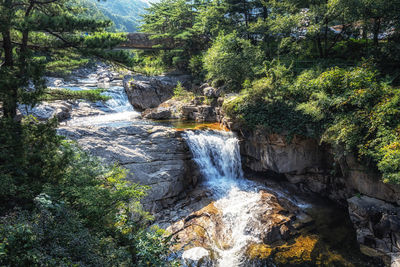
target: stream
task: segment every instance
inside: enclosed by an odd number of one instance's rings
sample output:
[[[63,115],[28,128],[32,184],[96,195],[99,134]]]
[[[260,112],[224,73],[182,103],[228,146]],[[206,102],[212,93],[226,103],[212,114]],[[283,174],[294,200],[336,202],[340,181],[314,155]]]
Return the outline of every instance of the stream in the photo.
[[[202,179],[195,190],[207,192],[199,198],[180,206],[172,204],[170,208],[163,210],[170,222],[164,228],[171,232],[179,232],[174,249],[179,260],[183,266],[217,266],[224,267],[247,266],[380,266],[376,262],[360,253],[355,238],[355,234],[345,210],[317,197],[303,194],[297,191],[293,185],[263,179],[259,181],[247,179],[252,177],[243,172],[239,146],[239,142],[234,133],[217,129],[213,123],[208,129],[207,125],[200,125],[201,130],[196,129],[197,123],[156,122],[142,119],[139,112],[134,110],[129,102],[121,82],[117,82],[106,88],[103,94],[111,97],[109,101],[93,103],[79,103],[72,113],[71,118],[63,123],[63,127],[100,127],[112,129],[133,125],[164,125],[181,130],[182,136],[190,150],[194,160],[200,171]],[[96,87],[96,79],[90,75],[72,83],[66,82],[58,87],[76,90],[87,90],[86,83]],[[183,208],[187,210],[187,216],[174,219],[167,214]],[[85,107],[90,111],[82,113]],[[100,68],[97,73],[104,71]]]

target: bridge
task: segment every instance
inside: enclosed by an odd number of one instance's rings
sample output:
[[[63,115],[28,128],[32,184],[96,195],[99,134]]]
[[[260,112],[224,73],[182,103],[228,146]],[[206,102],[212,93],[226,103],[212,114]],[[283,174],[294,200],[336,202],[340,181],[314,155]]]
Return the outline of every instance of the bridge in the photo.
[[[127,37],[128,41],[120,44],[120,45],[115,48],[120,49],[130,49],[153,50],[157,50],[161,49],[168,50],[175,48],[173,46],[174,43],[172,39],[164,38],[151,38],[152,34],[144,33],[140,33],[134,32],[136,33],[128,33]]]

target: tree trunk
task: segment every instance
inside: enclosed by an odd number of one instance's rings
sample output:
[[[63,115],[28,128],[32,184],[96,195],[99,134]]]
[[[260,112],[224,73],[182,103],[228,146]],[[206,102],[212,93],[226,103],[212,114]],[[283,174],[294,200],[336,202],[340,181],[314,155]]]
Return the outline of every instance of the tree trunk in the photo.
[[[379,46],[379,36],[381,20],[379,19],[374,19],[373,34],[373,41],[375,50],[377,51]]]
[[[318,33],[316,40],[317,47],[320,55],[320,58],[323,58],[324,55],[320,36]]]
[[[12,67],[14,62],[13,61],[12,47],[11,36],[10,31],[3,31],[2,33],[3,41],[4,57],[5,60],[3,66],[6,67]]]
[[[16,116],[17,106],[17,88],[13,86],[12,79],[17,77],[10,77],[14,66],[13,53],[13,48],[11,40],[11,36],[10,31],[6,30],[2,32],[3,41],[4,59],[4,63],[1,68],[4,75],[3,79],[5,79],[8,86],[8,88],[4,88],[7,94],[6,98],[3,101],[3,113],[4,117],[10,118],[14,118]]]

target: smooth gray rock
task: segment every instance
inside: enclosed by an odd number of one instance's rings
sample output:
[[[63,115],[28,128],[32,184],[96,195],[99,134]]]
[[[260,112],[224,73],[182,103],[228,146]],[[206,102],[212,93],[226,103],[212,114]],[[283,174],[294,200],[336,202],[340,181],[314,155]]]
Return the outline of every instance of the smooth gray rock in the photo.
[[[173,91],[179,82],[184,86],[190,86],[190,79],[187,75],[173,76],[157,76],[151,77],[139,75],[128,75],[124,77],[123,84],[126,92],[128,96],[129,100],[134,107],[138,109],[143,110],[150,108],[154,108],[158,106],[163,102],[169,99],[173,96]]]
[[[76,140],[82,147],[93,155],[101,157],[108,163],[116,163],[122,166],[128,170],[127,178],[131,181],[137,183],[150,186],[151,188],[143,202],[146,208],[156,211],[167,205],[197,181],[191,169],[191,156],[184,140],[180,138],[180,133],[168,127],[138,124],[131,126],[114,128],[106,127],[62,127],[58,130],[59,134],[63,135],[72,140]]]
[[[71,112],[74,104],[70,101],[56,100],[58,101],[47,102],[43,102],[33,107],[26,105],[19,105],[18,109],[21,115],[24,116],[32,115],[41,121],[45,121],[55,117],[57,117],[59,121],[62,121],[69,118],[71,116]]]

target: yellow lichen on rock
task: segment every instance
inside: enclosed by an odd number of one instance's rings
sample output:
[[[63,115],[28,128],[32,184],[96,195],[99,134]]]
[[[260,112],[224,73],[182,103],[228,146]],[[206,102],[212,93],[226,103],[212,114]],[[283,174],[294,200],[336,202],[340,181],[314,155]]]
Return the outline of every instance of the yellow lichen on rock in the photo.
[[[318,237],[313,235],[305,236],[301,235],[294,239],[294,244],[285,244],[277,248],[278,252],[274,255],[274,259],[278,262],[283,263],[292,263],[292,264],[300,262],[309,262],[313,260],[311,255],[314,250],[316,245],[318,241]]]

